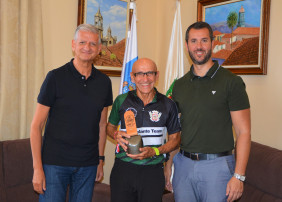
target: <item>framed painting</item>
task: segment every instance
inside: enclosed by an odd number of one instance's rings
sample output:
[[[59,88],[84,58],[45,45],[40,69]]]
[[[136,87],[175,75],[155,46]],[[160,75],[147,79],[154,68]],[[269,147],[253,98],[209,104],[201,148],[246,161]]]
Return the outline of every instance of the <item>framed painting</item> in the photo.
[[[126,42],[125,41],[127,31],[128,19],[128,0],[80,0],[78,2],[78,16],[77,25],[84,23],[91,24],[98,28],[101,39],[102,47],[100,54],[95,58],[94,63],[95,67],[101,71],[109,76],[119,77],[121,74],[125,49]]]
[[[212,58],[216,60],[223,66],[236,74],[245,74],[249,75],[253,74],[258,75],[263,75],[267,74],[268,44],[269,30],[270,0],[198,0],[198,12],[197,21],[204,21],[210,24],[213,30],[214,40],[212,50]]]

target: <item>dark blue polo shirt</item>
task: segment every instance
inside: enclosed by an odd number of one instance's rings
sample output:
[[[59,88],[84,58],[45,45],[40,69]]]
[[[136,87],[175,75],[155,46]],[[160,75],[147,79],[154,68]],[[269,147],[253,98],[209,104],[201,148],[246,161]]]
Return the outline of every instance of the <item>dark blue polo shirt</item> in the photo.
[[[112,105],[112,90],[110,78],[102,73],[93,66],[91,74],[87,80],[74,68],[73,59],[70,62],[59,68],[53,70],[48,73],[45,80],[42,85],[38,98],[38,103],[50,107],[50,111],[48,117],[45,129],[42,151],[42,156],[43,164],[66,166],[84,166],[97,165],[99,162],[98,157],[99,125],[101,114],[103,108]]]

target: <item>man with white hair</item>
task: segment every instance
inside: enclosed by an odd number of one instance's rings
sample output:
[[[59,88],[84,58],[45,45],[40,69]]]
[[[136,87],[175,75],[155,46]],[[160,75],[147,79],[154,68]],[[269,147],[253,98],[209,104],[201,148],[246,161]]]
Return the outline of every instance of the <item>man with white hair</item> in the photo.
[[[72,49],[74,53],[74,59],[59,68],[53,70],[48,73],[38,95],[36,111],[32,122],[30,135],[34,169],[33,182],[34,190],[40,194],[39,201],[52,201],[61,202],[65,201],[67,188],[69,187],[69,197],[70,201],[82,202],[92,201],[93,190],[95,179],[98,181],[102,179],[103,173],[104,150],[106,138],[106,123],[108,108],[112,103],[112,89],[110,79],[93,66],[93,60],[99,53],[101,49],[101,44],[98,30],[93,25],[83,24],[76,28],[74,39],[72,41]],[[46,123],[42,146],[42,131],[46,121]]]

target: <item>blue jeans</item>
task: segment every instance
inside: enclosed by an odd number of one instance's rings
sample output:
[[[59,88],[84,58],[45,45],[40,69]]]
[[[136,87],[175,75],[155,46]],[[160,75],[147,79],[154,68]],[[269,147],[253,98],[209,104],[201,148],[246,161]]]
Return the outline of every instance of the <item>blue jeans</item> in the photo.
[[[66,202],[66,193],[69,185],[69,202],[91,202],[92,200],[93,191],[96,175],[97,170],[97,166],[79,167],[58,166],[52,165],[48,165],[44,164],[43,167],[46,179],[46,190],[43,194],[39,196],[39,202]]]
[[[226,191],[227,184],[232,177],[234,173],[235,163],[234,155],[219,157],[213,160],[205,160],[195,161],[182,155],[183,154],[179,153],[173,159],[175,169],[172,183],[174,192],[175,201],[178,202],[224,202],[227,200]]]

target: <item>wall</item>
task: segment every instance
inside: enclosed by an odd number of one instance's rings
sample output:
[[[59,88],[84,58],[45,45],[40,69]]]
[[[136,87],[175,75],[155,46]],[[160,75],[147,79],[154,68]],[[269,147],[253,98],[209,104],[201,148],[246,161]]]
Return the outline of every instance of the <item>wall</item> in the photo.
[[[242,76],[246,84],[251,104],[252,118],[252,140],[277,148],[282,149],[282,137],[281,133],[282,129],[281,119],[282,111],[282,92],[281,94],[282,79],[279,78],[282,73],[279,60],[282,56],[280,49],[282,46],[282,28],[279,21],[282,17],[280,10],[282,4],[282,0],[272,0],[271,5],[270,27],[268,65],[268,74],[264,76],[259,75]],[[163,91],[164,75],[168,51],[171,30],[175,9],[175,0],[137,0],[137,19],[138,45],[139,57],[148,57],[156,61],[161,74],[157,87],[161,92]],[[52,0],[44,1],[42,0],[43,6],[44,51],[46,73],[51,69],[62,65],[69,61],[72,56],[71,47],[71,42],[76,25],[77,15],[77,0]],[[183,37],[187,27],[196,20],[197,8],[197,0],[181,0],[181,7],[183,31]],[[106,162],[104,168],[105,173],[104,182],[109,184],[109,177],[114,158],[114,150],[115,146],[112,141],[108,139],[106,147]],[[116,77],[111,77],[112,82],[114,97],[116,97],[118,93],[120,78]],[[188,58],[186,51],[185,70],[187,71],[191,63]]]
[[[267,75],[261,76],[257,75],[249,76],[242,76],[246,84],[251,104],[252,130],[252,140],[277,148],[282,149],[282,126],[281,122],[282,110],[282,82],[281,78],[282,72],[281,64],[280,60],[282,56],[281,50],[282,44],[282,35],[281,37],[282,29],[281,23],[282,15],[281,11],[282,5],[282,1],[278,0],[272,0],[271,3],[269,31],[268,63],[268,70]]]

